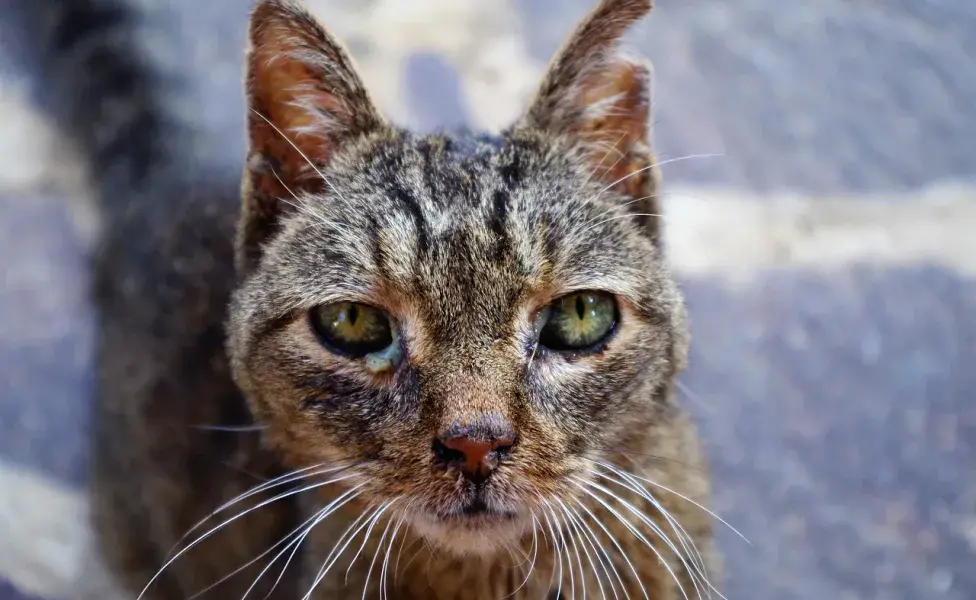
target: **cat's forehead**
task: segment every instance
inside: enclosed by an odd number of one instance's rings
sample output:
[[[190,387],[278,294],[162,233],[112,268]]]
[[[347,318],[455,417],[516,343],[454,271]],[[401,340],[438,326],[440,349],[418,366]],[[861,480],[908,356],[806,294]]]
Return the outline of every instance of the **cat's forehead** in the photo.
[[[544,146],[503,137],[443,135],[416,137],[406,134],[363,148],[355,158],[330,173],[330,188],[314,202],[314,210],[296,216],[303,226],[293,228],[289,249],[281,254],[304,290],[313,285],[326,297],[332,297],[331,288],[364,293],[363,299],[381,289],[397,289],[413,298],[426,298],[429,310],[450,312],[460,303],[483,313],[502,311],[522,294],[546,287],[555,292],[587,288],[634,294],[647,283],[654,252],[647,240],[623,220],[606,220],[615,200],[598,197],[599,186],[587,184],[585,170],[574,165],[570,158]]]
[[[501,194],[524,194],[534,192],[541,174],[567,182],[573,175],[568,163],[543,165],[547,155],[545,146],[517,142],[500,136],[463,133],[416,136],[405,133],[400,137],[378,143],[362,154],[360,167],[368,187],[359,190],[362,201],[377,192],[400,202],[414,200],[422,202],[433,218],[441,213],[459,217],[493,204],[497,208],[502,202]]]

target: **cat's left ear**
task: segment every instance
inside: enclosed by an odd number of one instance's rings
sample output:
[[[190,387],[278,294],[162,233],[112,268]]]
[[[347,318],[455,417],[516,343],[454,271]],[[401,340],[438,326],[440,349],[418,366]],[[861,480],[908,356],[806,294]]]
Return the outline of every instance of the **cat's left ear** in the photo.
[[[243,204],[237,244],[238,268],[247,272],[260,257],[262,245],[279,227],[281,217],[294,209],[295,196],[305,193],[329,195],[333,193],[322,173],[347,144],[360,137],[383,129],[386,125],[370,97],[348,54],[334,36],[295,0],[258,0],[251,15],[246,72],[248,154],[242,189]]]
[[[593,178],[624,197],[635,214],[660,215],[657,197],[659,174],[651,142],[651,117],[652,67],[648,61],[628,57],[618,50],[618,42],[627,29],[651,10],[651,0],[603,0],[577,27],[550,64],[548,71],[528,110],[516,127],[563,135],[579,145],[594,173]],[[655,240],[658,236],[658,217],[638,217]]]

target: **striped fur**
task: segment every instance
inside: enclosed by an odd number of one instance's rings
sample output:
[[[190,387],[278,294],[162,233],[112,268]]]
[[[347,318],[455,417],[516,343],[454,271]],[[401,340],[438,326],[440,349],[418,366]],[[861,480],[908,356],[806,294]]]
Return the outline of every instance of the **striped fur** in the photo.
[[[698,568],[689,552],[657,540],[648,545],[584,490],[610,483],[595,476],[602,461],[635,471],[701,504],[708,491],[692,424],[670,397],[674,376],[683,366],[688,345],[683,302],[662,258],[656,205],[657,176],[649,139],[649,66],[617,55],[616,40],[651,7],[646,0],[604,0],[563,48],[524,118],[498,136],[468,133],[417,135],[388,122],[378,113],[343,47],[295,1],[261,0],[252,14],[247,70],[249,145],[241,197],[221,179],[196,176],[179,150],[195,133],[160,100],[171,81],[140,53],[133,12],[120,2],[71,0],[46,4],[62,17],[53,38],[56,53],[90,69],[90,79],[62,66],[51,70],[65,100],[74,89],[83,102],[59,104],[59,115],[90,157],[109,227],[97,260],[100,315],[98,431],[94,443],[93,495],[102,552],[119,580],[136,594],[150,581],[145,598],[184,599],[222,581],[204,597],[241,597],[254,580],[253,594],[294,599],[314,585],[314,598],[380,596],[380,579],[370,560],[353,561],[358,540],[321,581],[315,576],[344,531],[371,507],[393,503],[361,550],[367,558],[384,554],[394,523],[402,541],[420,546],[418,557],[403,556],[398,576],[385,577],[392,598],[538,598],[555,592],[597,595],[615,571],[623,594],[669,600],[702,586],[699,570],[708,571],[709,519],[693,504],[674,494],[655,494],[660,506],[624,484],[613,489],[648,520],[635,528],[675,529],[660,508],[679,521],[708,564]],[[515,515],[505,522],[446,519],[473,492],[435,467],[430,442],[447,426],[490,415],[505,419],[516,430],[519,444],[482,490],[488,507]],[[377,377],[360,363],[326,351],[310,333],[306,314],[317,305],[340,300],[369,303],[394,316],[409,358],[395,371]],[[622,315],[615,335],[594,354],[566,356],[536,352],[533,313],[565,293],[586,288],[614,293]],[[271,502],[218,530],[170,565],[171,549],[188,544],[184,532],[222,503],[275,476],[325,463],[348,466],[349,480]],[[238,570],[354,486],[359,496],[313,528],[272,592],[276,572],[257,580],[269,557]],[[607,567],[568,566],[587,543],[604,548]],[[290,488],[266,488],[218,515],[222,520]],[[536,569],[527,580],[508,552],[511,547],[536,556]],[[588,539],[578,522],[545,510],[570,505],[594,528]],[[553,537],[581,544],[555,553]]]

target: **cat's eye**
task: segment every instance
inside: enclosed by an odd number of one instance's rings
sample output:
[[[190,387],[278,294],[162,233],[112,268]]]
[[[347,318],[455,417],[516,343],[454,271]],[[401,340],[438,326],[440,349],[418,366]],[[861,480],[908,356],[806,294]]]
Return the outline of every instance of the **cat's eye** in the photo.
[[[312,326],[322,342],[330,349],[350,357],[359,358],[386,350],[394,344],[394,333],[388,316],[378,309],[365,304],[349,302],[338,302],[319,306],[312,309],[309,314]]]
[[[556,351],[585,351],[607,340],[613,332],[619,318],[617,306],[613,296],[602,292],[590,291],[582,291],[562,297],[546,308],[539,316],[543,322],[539,337],[539,343],[545,348]]]

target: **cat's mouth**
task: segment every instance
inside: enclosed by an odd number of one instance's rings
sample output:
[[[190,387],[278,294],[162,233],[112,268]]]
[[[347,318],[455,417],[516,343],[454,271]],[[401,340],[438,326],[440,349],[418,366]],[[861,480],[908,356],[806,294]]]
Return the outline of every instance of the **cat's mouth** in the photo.
[[[446,512],[431,512],[415,515],[414,525],[424,537],[445,549],[460,554],[486,554],[508,545],[517,540],[531,523],[531,519],[520,512],[491,506],[482,499],[476,498],[463,505]]]
[[[505,510],[499,510],[489,506],[482,498],[476,498],[464,506],[441,517],[442,520],[449,523],[455,522],[466,523],[498,521],[512,520],[518,518],[519,514],[513,511]]]

